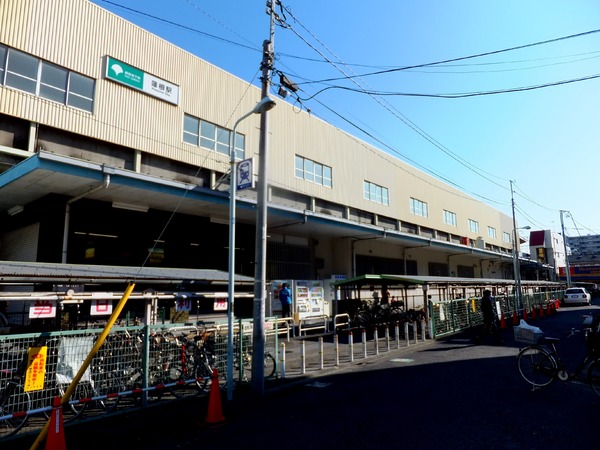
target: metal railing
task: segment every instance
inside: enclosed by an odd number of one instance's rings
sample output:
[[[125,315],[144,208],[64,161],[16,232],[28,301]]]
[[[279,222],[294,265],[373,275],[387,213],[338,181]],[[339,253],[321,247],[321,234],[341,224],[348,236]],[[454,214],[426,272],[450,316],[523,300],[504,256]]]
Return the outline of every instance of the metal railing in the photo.
[[[144,406],[157,399],[206,394],[211,373],[186,371],[192,358],[186,353],[185,341],[193,341],[198,346],[203,346],[212,367],[217,369],[220,383],[224,383],[227,365],[227,324],[212,324],[208,325],[167,325],[114,327],[86,370],[64,411],[65,422],[83,415],[98,415],[118,409]],[[56,396],[62,396],[92,349],[102,329],[83,330],[11,335],[0,335],[0,439],[15,433],[28,422],[30,427],[42,427]],[[252,320],[237,320],[235,324],[234,354],[236,358],[234,382],[244,382],[251,380],[251,371],[246,367],[252,347]],[[266,333],[265,350],[276,355],[278,342],[278,322],[272,322],[273,332]]]
[[[480,299],[472,297],[443,301],[429,301],[429,316],[434,337],[467,329],[484,323],[480,307]],[[518,305],[518,300],[515,295],[497,296],[496,298],[505,321],[510,321],[515,316],[522,319],[525,314],[530,315],[532,310],[547,310],[548,306],[561,300],[564,294],[563,290],[524,294],[522,295],[522,305]]]

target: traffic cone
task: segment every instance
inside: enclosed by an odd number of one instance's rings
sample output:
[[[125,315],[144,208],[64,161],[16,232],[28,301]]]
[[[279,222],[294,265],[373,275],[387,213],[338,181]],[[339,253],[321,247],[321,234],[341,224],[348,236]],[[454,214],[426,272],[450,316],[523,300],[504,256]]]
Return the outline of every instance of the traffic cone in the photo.
[[[222,411],[222,406],[220,393],[220,389],[217,369],[213,369],[212,379],[211,384],[209,396],[208,411],[206,419],[206,423],[210,424],[214,424],[219,423],[225,420]]]
[[[533,305],[531,311],[531,313],[532,319],[536,319],[537,318],[537,314],[536,309],[537,309],[537,305]]]
[[[526,321],[528,320],[528,309],[526,308],[524,308],[523,313],[523,320]]]
[[[519,325],[519,320],[516,309],[515,311],[514,309],[513,313],[512,322],[513,326],[515,326]]]
[[[506,324],[504,316],[504,315],[503,311],[501,314],[500,327],[502,329],[506,329]]]
[[[61,396],[56,396],[53,400],[53,405],[50,418],[45,448],[47,450],[66,450],[66,441],[64,433],[63,415],[62,411]]]
[[[539,305],[539,316],[540,318],[544,317],[544,310],[543,305]]]

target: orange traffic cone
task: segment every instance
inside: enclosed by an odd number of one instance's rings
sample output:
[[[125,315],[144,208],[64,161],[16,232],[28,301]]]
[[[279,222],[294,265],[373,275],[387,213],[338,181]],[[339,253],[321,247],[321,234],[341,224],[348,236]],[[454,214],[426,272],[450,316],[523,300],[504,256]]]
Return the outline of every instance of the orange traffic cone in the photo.
[[[208,407],[208,411],[206,419],[206,423],[211,424],[215,424],[224,421],[225,419],[222,412],[222,406],[220,393],[220,389],[217,369],[213,369],[211,385],[210,389]]]
[[[523,320],[526,321],[528,320],[528,309],[526,308],[524,308],[523,313]]]
[[[66,441],[64,433],[63,415],[62,411],[61,396],[56,396],[53,400],[53,405],[50,418],[45,448],[47,450],[66,450]]]
[[[537,305],[533,305],[531,311],[531,313],[532,319],[536,319],[537,315],[536,311],[537,307]]]
[[[519,325],[519,320],[516,309],[513,311],[512,324],[515,326]]]
[[[506,324],[504,316],[504,314],[502,311],[501,315],[500,324],[500,328],[502,329],[506,329]]]
[[[539,316],[540,318],[544,317],[544,310],[543,305],[539,305]]]

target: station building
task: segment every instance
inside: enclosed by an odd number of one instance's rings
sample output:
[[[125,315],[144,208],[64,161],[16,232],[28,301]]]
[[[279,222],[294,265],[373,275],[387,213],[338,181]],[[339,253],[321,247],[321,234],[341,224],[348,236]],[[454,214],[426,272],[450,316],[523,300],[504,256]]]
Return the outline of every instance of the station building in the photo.
[[[229,139],[234,123],[261,101],[261,90],[86,0],[8,0],[0,3],[0,261],[20,261],[44,263],[227,270],[229,217]],[[277,106],[268,113],[268,179],[256,179],[256,168],[250,176],[258,183],[268,182],[267,279],[327,280],[337,276],[353,277],[371,273],[513,279],[513,218],[363,141],[277,98]],[[238,191],[237,212],[236,274],[254,275],[256,206],[256,188]],[[235,152],[240,161],[252,158],[255,169],[259,163],[260,115],[251,115],[236,127]]]

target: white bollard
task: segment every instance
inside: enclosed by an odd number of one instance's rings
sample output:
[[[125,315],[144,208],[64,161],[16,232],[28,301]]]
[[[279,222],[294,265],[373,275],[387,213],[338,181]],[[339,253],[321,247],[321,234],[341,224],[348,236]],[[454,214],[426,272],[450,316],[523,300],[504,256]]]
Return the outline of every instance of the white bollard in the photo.
[[[390,336],[389,325],[388,325],[385,330],[386,348],[389,353],[390,349]]]
[[[367,342],[366,335],[366,331],[363,327],[362,332],[362,337],[363,353],[363,357],[366,358],[367,358]]]
[[[398,322],[396,322],[394,328],[396,344],[396,348],[399,349],[400,347],[400,341],[399,330],[399,326]]]
[[[416,344],[417,342],[418,334],[417,327],[417,323],[415,320],[412,324],[413,332],[413,343]]]
[[[404,326],[405,342],[406,346],[409,346],[409,331],[408,322],[406,322],[405,321]]]
[[[379,355],[379,345],[378,330],[377,326],[375,326],[374,331],[374,335],[375,353],[377,355]]]
[[[324,367],[324,350],[323,337],[319,337],[319,355],[320,359],[319,368],[322,370]]]
[[[353,345],[354,347],[353,340],[353,335],[352,331],[350,331],[348,336],[349,348],[349,358],[350,362],[353,362],[354,360],[354,352]]]
[[[281,347],[280,354],[280,377],[284,380],[286,376],[285,371],[285,365],[286,361],[285,356],[285,343],[282,342],[280,346]]]
[[[426,324],[425,320],[421,320],[421,324],[422,340],[423,342],[426,341]]]

